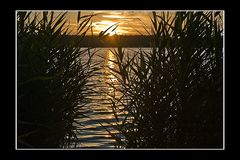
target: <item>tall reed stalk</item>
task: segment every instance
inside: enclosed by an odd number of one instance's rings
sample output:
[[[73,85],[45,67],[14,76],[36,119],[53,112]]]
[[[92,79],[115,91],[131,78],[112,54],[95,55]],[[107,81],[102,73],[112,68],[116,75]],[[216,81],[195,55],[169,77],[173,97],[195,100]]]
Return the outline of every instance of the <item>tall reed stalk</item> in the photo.
[[[91,48],[85,49],[79,47],[79,44],[91,27],[90,23],[93,15],[81,16],[80,11],[78,14],[77,24],[78,24],[77,36],[73,39],[67,39],[66,36],[70,33],[66,18],[67,12],[56,14],[53,12],[41,12],[35,13],[18,11],[17,16],[17,102],[17,144],[19,148],[54,148],[65,147],[72,144],[72,140],[77,140],[76,131],[75,119],[80,115],[81,107],[85,105],[87,101],[85,97],[91,92],[92,86],[87,86],[88,79],[92,76],[96,68],[92,61],[92,57],[94,53]],[[86,60],[83,60],[84,56]]]
[[[122,98],[111,97],[113,111],[117,117],[117,113],[124,110],[128,112],[124,120],[119,122],[116,128],[124,135],[125,141],[119,141],[123,147],[132,148],[166,148],[170,147],[174,148],[191,147],[222,147],[223,145],[223,79],[223,36],[222,13],[218,12],[177,12],[173,15],[168,12],[163,12],[159,14],[153,13],[151,20],[152,22],[151,47],[150,51],[140,50],[130,57],[128,53],[123,52],[120,46],[114,53],[117,59],[114,63],[118,65],[118,69],[111,69],[121,85],[121,89],[114,88],[122,93]],[[119,110],[118,105],[123,106],[123,110]],[[114,87],[113,84],[108,87]]]

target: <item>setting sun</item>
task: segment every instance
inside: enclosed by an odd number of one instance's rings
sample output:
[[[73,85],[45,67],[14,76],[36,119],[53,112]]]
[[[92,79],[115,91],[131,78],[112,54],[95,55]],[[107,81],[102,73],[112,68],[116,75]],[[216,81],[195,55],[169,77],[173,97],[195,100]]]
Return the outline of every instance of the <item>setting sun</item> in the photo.
[[[116,32],[109,32],[109,36],[112,36],[116,34]]]
[[[146,12],[128,11],[98,11],[93,12],[88,12],[88,13],[97,14],[97,16],[93,17],[93,28],[94,34],[98,34],[102,31],[104,31],[111,26],[115,24],[117,24],[117,28],[113,31],[110,29],[105,33],[109,35],[110,36],[112,36],[116,34],[119,35],[138,35],[140,31],[142,34],[146,34],[144,29],[142,27],[142,23],[148,25],[150,24],[149,17],[151,13],[152,12]]]
[[[123,32],[125,31],[122,30],[117,28],[119,27],[115,26],[116,24],[117,26],[117,23],[112,21],[104,20],[101,21],[93,23],[93,28],[95,32],[95,34],[97,34],[101,32],[101,31],[105,31],[107,30],[106,34],[109,34],[107,35],[112,36],[116,34],[120,35],[128,31]],[[113,26],[115,27],[112,28],[108,28],[112,26]]]

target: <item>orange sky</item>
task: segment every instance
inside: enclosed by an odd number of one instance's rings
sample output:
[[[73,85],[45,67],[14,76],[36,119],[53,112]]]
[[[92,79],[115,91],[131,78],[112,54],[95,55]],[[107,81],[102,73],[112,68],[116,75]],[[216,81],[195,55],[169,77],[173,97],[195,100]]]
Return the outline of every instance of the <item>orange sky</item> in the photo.
[[[111,11],[108,10],[104,11],[81,11],[81,15],[98,14],[92,18],[93,32],[94,34],[98,34],[102,31],[107,29],[110,26],[114,24],[118,23],[118,27],[117,28],[114,32],[110,33],[110,35],[115,34],[115,33],[121,35],[134,35],[139,34],[138,32],[142,33],[143,34],[147,34],[143,27],[143,23],[148,26],[149,32],[150,30],[150,17],[153,13],[150,11]],[[68,15],[70,21],[70,25],[73,29],[77,27],[76,22],[77,16],[76,12],[69,12]],[[73,31],[73,33],[71,34],[77,33]]]
[[[146,35],[147,33],[143,26],[145,25],[145,27],[150,33],[151,26],[151,22],[150,18],[152,15],[152,11],[147,11],[141,10],[137,11],[131,10],[99,10],[89,11],[83,10],[85,11],[79,11],[81,12],[81,16],[88,15],[96,15],[91,20],[93,28],[93,34],[97,35],[102,31],[106,30],[106,29],[114,24],[118,23],[118,26],[114,32],[110,32],[110,35],[114,34],[123,35],[139,35],[140,33]],[[71,33],[69,34],[73,34],[73,35],[77,33],[77,15],[78,11],[67,11],[55,10],[54,13],[54,18],[55,16],[56,18],[58,14],[63,12],[67,12],[66,19],[67,17],[67,26],[70,27]],[[42,15],[42,11],[32,11],[33,13],[37,13],[40,19],[41,19]],[[51,13],[51,10],[47,11]],[[87,33],[91,35],[91,32]]]
[[[81,16],[88,15],[93,15],[91,14],[97,15],[92,18],[93,34],[98,35],[100,32],[105,30],[112,25],[117,23],[119,25],[118,26],[114,32],[109,32],[110,35],[116,34],[121,35],[137,35],[142,34],[147,35],[147,33],[145,29],[144,30],[144,25],[146,26],[145,28],[147,28],[148,32],[151,32],[151,23],[152,11],[136,10],[129,10],[125,11],[121,10],[106,10],[98,11],[100,10],[96,11],[81,11]],[[76,34],[77,30],[77,15],[78,11],[66,11],[68,12],[66,17],[68,21],[67,25],[69,26],[72,31],[70,34]],[[56,15],[64,11],[54,11]],[[171,14],[175,13],[175,11],[169,11],[171,16]],[[87,33],[91,35],[91,32]],[[157,14],[159,13],[161,12],[157,12]]]

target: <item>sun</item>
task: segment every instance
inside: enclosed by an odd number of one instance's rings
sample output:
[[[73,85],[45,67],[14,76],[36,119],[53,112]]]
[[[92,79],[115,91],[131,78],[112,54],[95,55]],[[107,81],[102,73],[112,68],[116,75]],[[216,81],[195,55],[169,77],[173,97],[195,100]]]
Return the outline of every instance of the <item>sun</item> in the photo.
[[[107,20],[100,20],[102,21],[94,22],[93,25],[94,28],[96,34],[97,33],[105,31],[107,32],[105,34],[109,36],[113,36],[117,34],[122,34],[118,31],[120,30],[115,26],[113,25],[116,25],[116,22]],[[113,26],[112,28],[108,28],[112,26]],[[115,27],[117,28],[114,28]]]
[[[117,34],[116,33],[115,31],[111,31],[110,33],[109,31],[109,36],[113,36]]]

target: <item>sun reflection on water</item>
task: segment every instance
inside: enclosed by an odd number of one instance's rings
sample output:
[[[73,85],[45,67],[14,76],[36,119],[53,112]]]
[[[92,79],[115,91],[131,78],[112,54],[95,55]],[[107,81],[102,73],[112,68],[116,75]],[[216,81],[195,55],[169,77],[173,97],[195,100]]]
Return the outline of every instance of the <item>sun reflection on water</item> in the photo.
[[[116,58],[114,54],[111,50],[108,50],[106,56],[106,61],[107,63],[105,64],[111,68],[115,68],[116,66],[114,63],[115,60],[116,62]]]
[[[125,118],[127,114],[127,112],[123,110],[124,106],[123,104],[118,102],[117,100],[123,97],[123,93],[120,91],[121,87],[120,83],[121,79],[113,70],[119,71],[118,65],[115,63],[117,59],[116,55],[112,52],[114,48],[110,49],[103,49],[103,52],[99,53],[105,59],[103,63],[101,63],[101,67],[100,74],[96,76],[91,77],[93,82],[98,85],[93,89],[97,92],[92,95],[88,98],[91,99],[91,103],[83,107],[82,110],[84,115],[89,116],[87,117],[78,119],[77,122],[81,122],[83,125],[78,129],[81,129],[82,134],[77,136],[84,142],[78,146],[85,147],[114,147],[115,143],[115,139],[112,138],[109,134],[109,132],[106,132],[106,128],[113,134],[116,136],[121,137],[124,142],[124,138],[114,126],[120,125]],[[114,101],[114,107],[112,106]],[[115,115],[117,115],[117,119]]]
[[[106,71],[105,69],[106,75],[105,81],[108,85],[109,84],[108,90],[108,94],[107,92],[109,99],[110,97],[111,96],[115,96],[116,90],[117,85],[119,84],[116,75],[113,70],[117,70],[117,66],[115,62],[116,62],[116,57],[112,51],[110,50],[108,50],[106,54],[106,58],[105,65]]]

